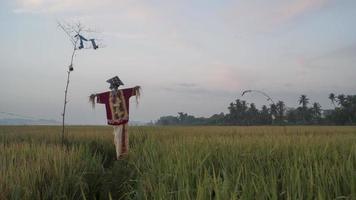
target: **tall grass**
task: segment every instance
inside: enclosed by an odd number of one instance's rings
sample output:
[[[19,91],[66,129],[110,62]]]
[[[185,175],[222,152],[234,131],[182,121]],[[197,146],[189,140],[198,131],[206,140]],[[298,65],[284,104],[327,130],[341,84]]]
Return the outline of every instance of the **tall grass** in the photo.
[[[29,127],[0,127],[0,199],[166,199],[356,199],[356,127],[203,127],[130,127],[130,153],[128,159],[114,162],[115,154],[110,127],[70,127],[67,134],[68,141],[66,147],[60,146],[59,137],[60,128],[56,127],[27,126]]]

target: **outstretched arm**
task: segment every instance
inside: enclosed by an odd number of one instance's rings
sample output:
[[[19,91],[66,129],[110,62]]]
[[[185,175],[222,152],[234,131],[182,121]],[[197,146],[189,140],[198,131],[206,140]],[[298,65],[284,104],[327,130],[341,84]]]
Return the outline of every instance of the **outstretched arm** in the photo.
[[[92,94],[89,96],[89,100],[93,107],[94,109],[95,105],[95,97],[96,99],[96,103],[100,103],[102,104],[108,101],[109,97],[109,93],[111,92],[103,92],[105,93]]]
[[[136,105],[138,105],[140,96],[141,96],[141,87],[140,86],[136,86],[133,88],[133,92],[136,97]]]
[[[89,101],[91,104],[93,109],[94,107],[95,109],[95,99],[97,95],[98,94],[91,94],[89,97]]]
[[[135,86],[133,89],[133,95],[137,96],[136,97],[136,98],[140,97],[141,91],[141,87],[139,86]]]
[[[141,87],[139,86],[135,86],[135,87],[124,89],[123,90],[125,97],[125,98],[129,98],[133,96],[136,96],[136,102],[137,104],[141,94]]]

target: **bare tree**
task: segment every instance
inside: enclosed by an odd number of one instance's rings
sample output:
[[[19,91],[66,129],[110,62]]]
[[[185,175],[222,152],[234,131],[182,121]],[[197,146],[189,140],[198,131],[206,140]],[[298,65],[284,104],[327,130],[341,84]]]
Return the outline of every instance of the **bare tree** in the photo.
[[[70,63],[68,67],[66,84],[64,94],[64,100],[62,116],[62,121],[61,142],[63,146],[65,139],[65,120],[66,108],[68,101],[68,89],[70,81],[70,74],[74,69],[73,64],[75,56],[77,51],[84,48],[83,43],[83,39],[86,41],[89,41],[82,36],[82,35],[86,33],[93,32],[92,30],[87,29],[79,22],[74,24],[70,24],[62,22],[57,22],[59,27],[63,30],[68,37],[73,46],[73,48],[71,56]],[[92,46],[89,48],[97,49],[98,47],[95,42],[95,39],[90,39]]]

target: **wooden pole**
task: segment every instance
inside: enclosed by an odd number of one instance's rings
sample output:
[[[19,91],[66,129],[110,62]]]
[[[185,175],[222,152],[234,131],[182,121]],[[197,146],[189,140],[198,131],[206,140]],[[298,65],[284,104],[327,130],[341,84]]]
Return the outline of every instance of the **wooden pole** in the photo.
[[[65,90],[64,95],[64,101],[62,117],[62,127],[61,138],[61,142],[62,146],[64,145],[65,137],[65,120],[66,106],[68,102],[67,99],[68,93],[68,89],[70,81],[70,74],[72,70],[73,72],[73,62],[76,50],[77,50],[76,45],[77,41],[76,39],[72,54],[71,59],[70,65],[68,70],[67,73],[67,78]]]

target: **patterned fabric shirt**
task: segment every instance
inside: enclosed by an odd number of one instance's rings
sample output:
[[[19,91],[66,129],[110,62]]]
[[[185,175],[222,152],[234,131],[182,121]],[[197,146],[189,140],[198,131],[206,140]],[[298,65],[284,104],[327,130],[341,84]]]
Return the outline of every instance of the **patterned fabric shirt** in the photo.
[[[133,88],[126,88],[128,89],[117,90],[116,92],[114,91],[110,91],[102,93],[96,95],[97,99],[97,103],[105,104],[106,108],[107,119],[107,123],[110,125],[117,125],[126,124],[129,120],[129,98],[132,96],[136,95],[136,90]]]

